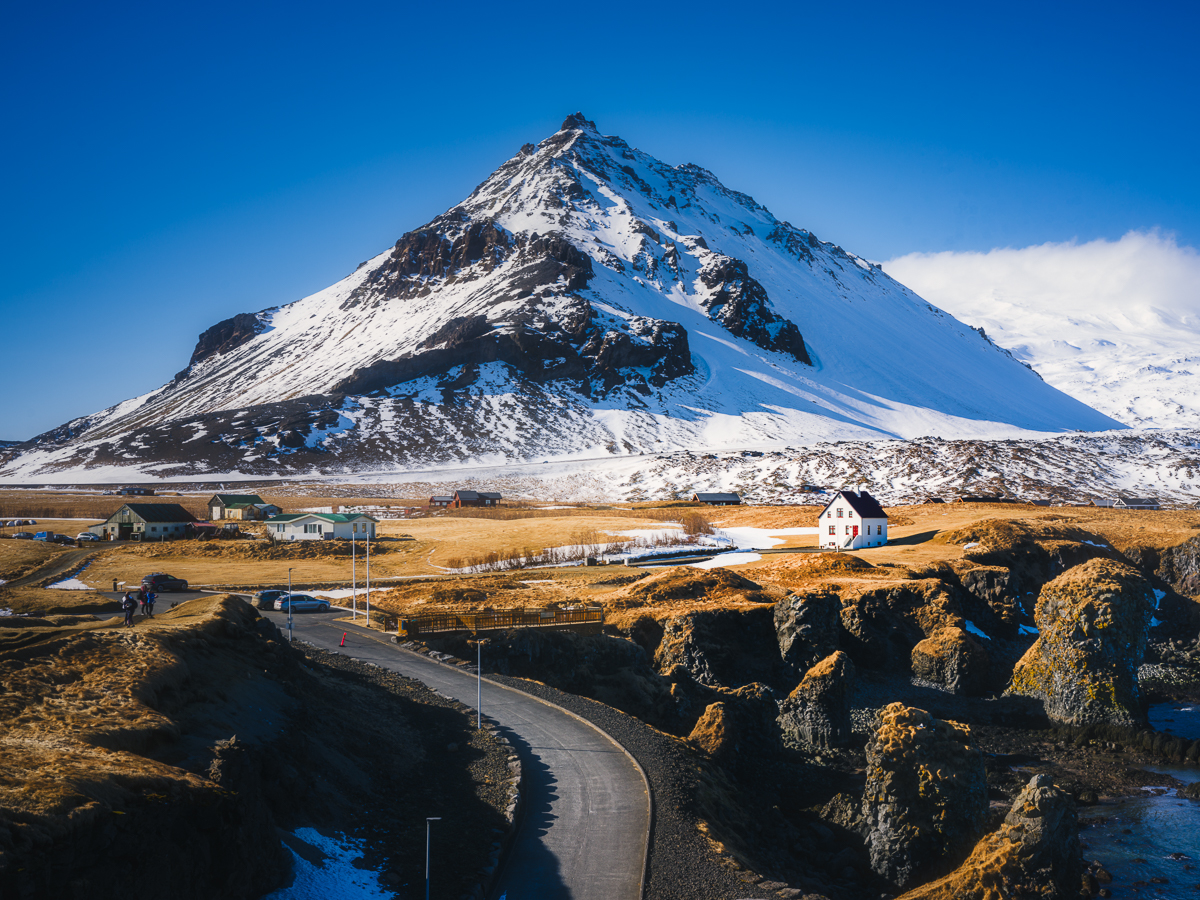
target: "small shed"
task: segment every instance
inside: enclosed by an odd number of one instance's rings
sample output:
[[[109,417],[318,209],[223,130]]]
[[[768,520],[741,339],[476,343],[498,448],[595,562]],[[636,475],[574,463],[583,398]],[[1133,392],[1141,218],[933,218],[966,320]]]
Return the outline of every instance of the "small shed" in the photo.
[[[196,521],[195,517],[179,504],[171,503],[130,503],[122,506],[103,523],[93,526],[89,530],[106,540],[146,540],[181,539],[188,535],[190,526]]]
[[[820,546],[832,549],[859,549],[887,544],[887,515],[877,500],[865,491],[858,492],[843,490],[837,492],[818,516],[819,540]]]
[[[692,502],[698,502],[713,506],[728,506],[741,505],[742,501],[739,494],[735,493],[707,492],[706,493],[696,492],[691,497]]]
[[[487,492],[479,492],[467,490],[457,490],[453,496],[450,508],[479,507],[491,507],[498,506],[502,498],[501,493]]]
[[[302,513],[277,515],[267,520],[268,531],[277,540],[293,541],[298,540],[352,540],[370,540],[375,538],[376,518],[363,514]]]

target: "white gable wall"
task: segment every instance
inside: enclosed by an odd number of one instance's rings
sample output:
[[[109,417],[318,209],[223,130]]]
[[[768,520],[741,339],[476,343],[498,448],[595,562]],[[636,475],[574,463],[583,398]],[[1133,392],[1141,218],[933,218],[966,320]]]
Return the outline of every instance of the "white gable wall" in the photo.
[[[860,549],[885,545],[887,541],[887,518],[861,518],[840,492],[819,519],[819,546],[832,549]]]

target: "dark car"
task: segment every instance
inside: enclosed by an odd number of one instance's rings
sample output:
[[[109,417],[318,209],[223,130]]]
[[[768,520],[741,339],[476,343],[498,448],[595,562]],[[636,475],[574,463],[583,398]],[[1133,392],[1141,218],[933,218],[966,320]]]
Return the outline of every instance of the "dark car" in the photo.
[[[162,573],[155,573],[142,578],[141,586],[144,590],[158,593],[174,591],[175,592],[188,591],[188,582]]]
[[[29,532],[17,532],[12,535],[13,540],[14,539],[34,540],[34,534]]]
[[[276,600],[288,593],[284,590],[265,590],[254,593],[252,600],[252,604],[259,609],[274,609]]]
[[[276,599],[274,606],[275,610],[286,611],[305,611],[326,612],[331,608],[328,600],[316,598],[310,595],[297,593],[288,594],[284,592],[282,596]]]

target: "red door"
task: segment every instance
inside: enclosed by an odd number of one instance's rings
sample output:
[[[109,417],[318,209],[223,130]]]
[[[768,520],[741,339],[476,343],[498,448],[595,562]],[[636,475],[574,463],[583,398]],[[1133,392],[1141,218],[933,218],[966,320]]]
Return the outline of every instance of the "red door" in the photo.
[[[856,538],[859,533],[859,526],[852,526],[852,537]]]

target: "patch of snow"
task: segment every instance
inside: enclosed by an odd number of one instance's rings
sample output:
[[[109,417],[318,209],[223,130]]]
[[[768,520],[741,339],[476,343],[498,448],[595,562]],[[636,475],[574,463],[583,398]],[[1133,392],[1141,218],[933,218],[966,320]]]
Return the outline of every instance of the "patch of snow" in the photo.
[[[1152,617],[1150,624],[1150,627],[1153,628],[1158,627],[1164,623],[1156,617]]]
[[[1103,543],[1098,543],[1086,540],[1081,543],[1104,549],[1108,549],[1108,545]]]
[[[1161,604],[1162,601],[1166,595],[1165,591],[1158,589],[1154,589],[1154,593],[1156,598],[1156,602],[1155,609],[1157,610]]]
[[[75,590],[94,590],[91,586],[85,584],[76,578],[69,579],[54,583],[47,586],[50,589]]]
[[[14,615],[11,608],[6,608],[4,609],[0,609],[0,617],[6,617]]]
[[[369,900],[392,897],[394,893],[380,886],[377,873],[355,867],[352,862],[362,856],[358,842],[344,836],[341,840],[329,839],[310,827],[294,831],[295,836],[323,853],[325,857],[319,865],[311,863],[289,848],[293,856],[294,878],[292,884],[264,896],[261,900]]]
[[[982,638],[990,640],[990,636],[977,627],[973,622],[968,620],[965,624],[966,630],[970,633]]]
[[[707,561],[689,564],[692,567],[700,569],[710,569],[744,564],[758,561],[762,559],[761,554],[750,552],[730,552],[718,555]]]
[[[1024,625],[1020,625],[1018,630],[1020,634],[1027,635],[1036,635],[1040,634],[1039,629],[1033,626]]]
[[[736,547],[743,549],[769,549],[786,542],[783,536],[816,535],[820,532],[818,527],[763,528],[744,526],[734,527],[720,528],[719,533],[729,538]]]
[[[982,546],[981,542],[971,542],[964,545],[963,548],[965,550],[974,549]]]

